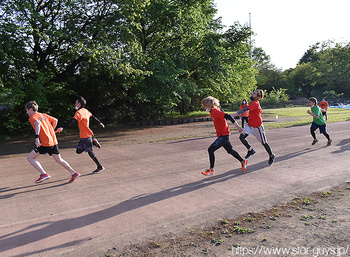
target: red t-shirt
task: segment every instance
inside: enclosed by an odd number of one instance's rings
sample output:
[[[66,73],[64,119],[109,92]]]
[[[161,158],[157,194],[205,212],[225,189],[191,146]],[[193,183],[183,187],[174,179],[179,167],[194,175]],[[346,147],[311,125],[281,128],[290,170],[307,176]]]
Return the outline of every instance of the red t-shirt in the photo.
[[[58,144],[58,142],[52,124],[54,122],[55,118],[44,113],[39,113],[37,112],[35,113],[29,117],[29,120],[31,124],[35,131],[35,121],[37,121],[40,123],[40,127],[39,138],[40,142],[43,147],[50,147]]]
[[[248,125],[252,127],[260,127],[262,124],[262,118],[261,116],[262,110],[260,106],[260,104],[258,100],[255,100],[248,106],[249,110],[249,116]]]
[[[75,114],[73,118],[77,120],[78,122],[79,129],[80,133],[80,138],[88,138],[94,135],[92,131],[89,127],[89,124],[90,118],[92,115],[88,110],[84,108],[80,108]]]
[[[229,135],[230,133],[229,124],[228,126],[227,120],[223,117],[225,116],[225,112],[221,111],[219,108],[215,108],[210,111],[210,113],[211,117],[214,123],[215,129],[216,129],[217,137],[224,135]]]

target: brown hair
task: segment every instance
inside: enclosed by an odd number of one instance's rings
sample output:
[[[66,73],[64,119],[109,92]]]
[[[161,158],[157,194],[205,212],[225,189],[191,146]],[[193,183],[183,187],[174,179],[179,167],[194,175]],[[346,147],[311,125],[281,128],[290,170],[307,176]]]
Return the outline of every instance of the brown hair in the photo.
[[[310,101],[314,102],[316,106],[317,104],[317,99],[314,97],[310,97],[309,100]]]
[[[29,101],[29,102],[25,104],[25,108],[26,110],[31,109],[35,112],[39,111],[38,110],[38,104],[34,101]]]

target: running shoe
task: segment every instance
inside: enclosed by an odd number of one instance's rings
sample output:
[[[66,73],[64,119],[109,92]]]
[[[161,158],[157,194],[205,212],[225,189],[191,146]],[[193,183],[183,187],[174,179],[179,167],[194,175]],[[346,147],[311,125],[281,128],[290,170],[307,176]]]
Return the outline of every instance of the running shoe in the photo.
[[[96,170],[91,173],[96,174],[97,174],[105,170],[105,168],[103,167],[99,168],[96,169]]]
[[[269,158],[268,164],[271,165],[275,162],[275,154],[272,154]]]
[[[41,174],[39,178],[39,179],[36,180],[35,183],[39,183],[45,180],[50,178],[51,176],[47,173],[45,174]]]
[[[214,174],[214,170],[211,168],[208,169],[202,172],[201,173],[206,176],[213,176]]]
[[[99,148],[101,148],[101,145],[96,138],[93,138],[93,145],[94,145]]]
[[[319,141],[316,139],[314,139],[312,143],[312,145],[314,145]]]
[[[332,139],[330,139],[329,141],[328,139],[327,146],[330,146],[332,142]]]
[[[245,155],[245,159],[248,159],[249,158],[256,153],[254,149],[253,149],[249,151],[248,150],[246,157]]]
[[[75,181],[80,175],[79,173],[74,173],[76,174],[72,175],[72,177],[70,181],[69,182],[71,183]]]
[[[242,165],[242,172],[245,172],[247,167],[248,161],[249,160],[244,160],[244,163]]]

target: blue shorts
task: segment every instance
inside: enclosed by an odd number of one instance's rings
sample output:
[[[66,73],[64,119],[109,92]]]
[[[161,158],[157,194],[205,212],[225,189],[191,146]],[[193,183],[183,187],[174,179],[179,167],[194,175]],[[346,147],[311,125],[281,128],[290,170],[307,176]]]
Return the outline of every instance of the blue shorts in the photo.
[[[78,150],[79,148],[81,152],[83,151],[87,152],[92,151],[93,144],[92,141],[92,137],[88,137],[90,138],[81,138],[77,147]]]
[[[320,133],[324,134],[327,133],[326,130],[326,124],[320,125],[319,125],[314,122],[313,122],[311,126],[311,130],[313,130],[313,131],[317,130],[318,127],[320,131]]]

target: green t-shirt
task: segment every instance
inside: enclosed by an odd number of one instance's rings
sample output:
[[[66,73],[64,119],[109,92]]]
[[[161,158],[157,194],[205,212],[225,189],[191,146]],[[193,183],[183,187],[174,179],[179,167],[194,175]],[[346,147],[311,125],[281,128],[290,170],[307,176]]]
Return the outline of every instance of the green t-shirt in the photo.
[[[326,123],[322,115],[322,113],[320,107],[317,105],[314,106],[316,107],[311,108],[311,111],[313,114],[318,116],[318,118],[313,117],[313,122],[314,122],[319,125],[322,125]]]

